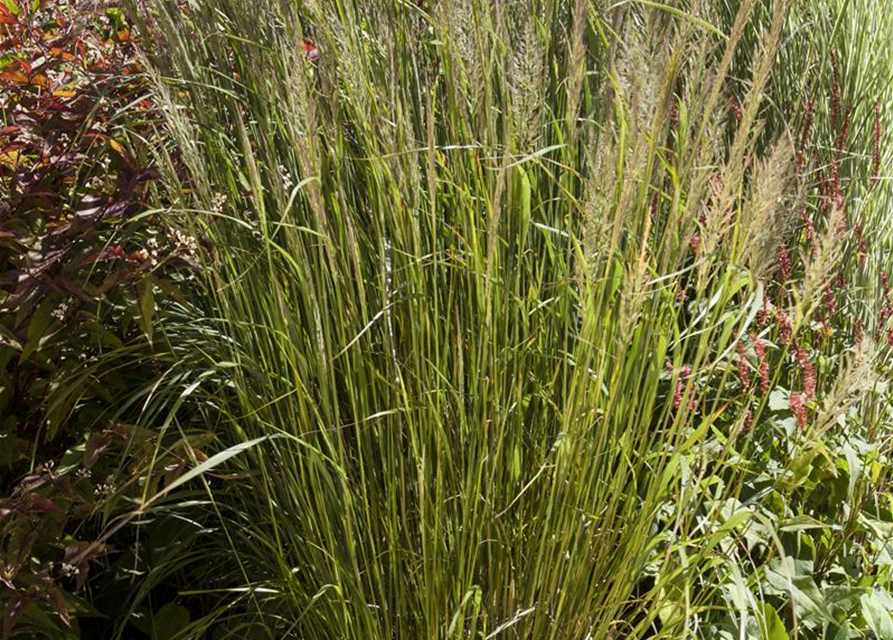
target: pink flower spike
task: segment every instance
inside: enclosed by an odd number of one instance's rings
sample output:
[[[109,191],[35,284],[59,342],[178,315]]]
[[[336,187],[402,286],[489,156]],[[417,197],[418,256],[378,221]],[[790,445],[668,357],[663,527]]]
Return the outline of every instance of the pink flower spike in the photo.
[[[802,395],[797,392],[791,392],[789,404],[790,404],[790,409],[796,418],[799,429],[804,429],[806,425],[806,417],[804,403]]]

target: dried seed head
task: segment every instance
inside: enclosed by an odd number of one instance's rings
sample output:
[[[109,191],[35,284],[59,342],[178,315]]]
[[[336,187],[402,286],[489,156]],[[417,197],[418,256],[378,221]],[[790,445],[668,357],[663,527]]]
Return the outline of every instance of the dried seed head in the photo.
[[[783,209],[790,179],[793,156],[793,148],[785,141],[779,141],[773,148],[770,154],[759,162],[755,170],[752,189],[748,203],[742,209],[740,221],[744,239],[743,254],[743,261],[758,278],[770,270],[776,257],[778,238],[785,234],[784,219],[780,214]]]

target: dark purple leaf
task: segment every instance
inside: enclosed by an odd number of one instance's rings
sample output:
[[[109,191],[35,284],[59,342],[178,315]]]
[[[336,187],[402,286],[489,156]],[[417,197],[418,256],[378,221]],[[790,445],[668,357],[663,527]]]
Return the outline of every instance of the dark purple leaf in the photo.
[[[100,434],[94,434],[89,437],[84,454],[84,464],[87,469],[92,469],[95,465],[101,455],[111,444],[111,436]]]
[[[77,570],[76,590],[81,590],[89,575],[89,563],[105,554],[108,550],[108,546],[103,543],[78,542],[66,547],[64,555],[64,562],[73,565]]]
[[[22,594],[17,594],[8,602],[5,610],[2,631],[2,636],[5,638],[9,637],[16,626],[30,599],[26,596]]]
[[[55,586],[49,588],[48,593],[48,600],[52,608],[56,612],[64,626],[71,629],[71,624],[70,617],[67,610],[67,605],[63,593]]]
[[[23,505],[23,510],[28,513],[44,515],[60,512],[61,510],[52,500],[32,493],[29,493],[22,497]]]

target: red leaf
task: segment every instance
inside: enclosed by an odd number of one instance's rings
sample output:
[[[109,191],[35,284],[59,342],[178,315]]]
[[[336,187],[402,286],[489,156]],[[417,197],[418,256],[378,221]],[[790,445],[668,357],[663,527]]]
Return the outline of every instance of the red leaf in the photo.
[[[19,20],[4,4],[0,3],[0,24],[18,24]]]
[[[28,84],[29,80],[28,76],[24,73],[20,71],[6,71],[0,74],[0,78],[7,81],[11,83],[24,85]]]

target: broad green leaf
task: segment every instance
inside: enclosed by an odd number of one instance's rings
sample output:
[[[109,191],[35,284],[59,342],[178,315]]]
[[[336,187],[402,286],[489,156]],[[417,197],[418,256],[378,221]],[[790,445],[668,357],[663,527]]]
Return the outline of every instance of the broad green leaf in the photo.
[[[160,608],[152,617],[152,640],[173,640],[190,622],[190,615],[188,610],[183,606],[172,603],[167,603]]]
[[[867,594],[867,588],[844,586],[824,587],[823,592],[830,612],[839,620],[850,618],[856,607],[860,604],[860,600],[862,596]]]
[[[783,622],[775,609],[769,603],[763,603],[762,608],[763,619],[761,624],[762,640],[790,640],[789,636]]]
[[[211,470],[238,455],[269,439],[269,436],[263,436],[233,446],[209,458],[181,476],[157,494],[153,500],[164,496],[178,487]]]
[[[141,328],[151,343],[153,336],[153,324],[155,308],[154,289],[154,283],[150,274],[146,274],[143,279],[140,288],[139,317],[139,323]]]
[[[893,640],[893,619],[889,610],[884,606],[878,593],[873,591],[872,593],[863,595],[861,599],[861,605],[863,617],[871,630],[875,633],[879,640]]]
[[[788,593],[796,610],[798,618],[811,626],[819,625],[833,620],[823,596],[815,583],[813,576],[813,563],[808,561],[798,561],[788,556],[772,563],[766,571],[766,577],[767,583],[776,589]]]
[[[22,361],[27,360],[40,346],[47,333],[47,330],[51,323],[52,319],[52,313],[55,306],[51,300],[46,300],[39,305],[34,313],[29,320],[27,330],[27,338],[20,357]]]
[[[848,498],[851,504],[855,499],[855,495],[857,484],[862,472],[862,462],[858,454],[847,441],[843,443],[843,450],[846,457],[848,472]]]
[[[778,387],[777,387],[771,391],[769,401],[769,408],[773,411],[786,411],[790,408],[789,399],[790,394],[788,390]]]
[[[799,515],[786,520],[779,526],[779,531],[786,532],[794,532],[815,529],[827,529],[825,528],[839,529],[840,525],[830,525],[822,522],[808,515]]]

